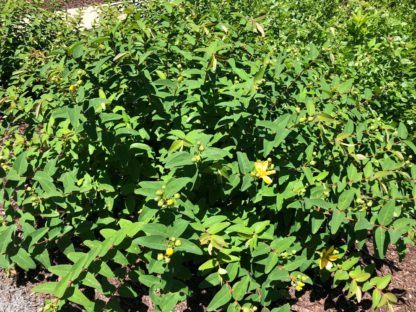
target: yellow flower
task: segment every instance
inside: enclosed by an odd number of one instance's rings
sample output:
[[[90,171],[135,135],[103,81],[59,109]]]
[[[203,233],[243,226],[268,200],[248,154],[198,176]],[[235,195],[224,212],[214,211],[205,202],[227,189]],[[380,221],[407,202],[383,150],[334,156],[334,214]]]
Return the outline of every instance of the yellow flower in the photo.
[[[320,255],[319,265],[321,270],[325,268],[328,270],[332,268],[333,264],[332,262],[336,261],[339,258],[338,253],[334,248],[334,246],[332,246],[328,249],[324,248],[322,251],[322,252],[319,253]]]
[[[69,87],[69,91],[73,93],[77,90],[77,87],[74,85],[70,85]]]
[[[166,256],[170,257],[171,256],[172,256],[174,252],[173,248],[170,248],[170,247],[166,249]]]
[[[255,171],[253,171],[252,175],[258,178],[260,178],[268,185],[272,183],[272,179],[268,176],[276,174],[276,170],[268,170],[273,166],[270,162],[270,160],[262,161],[259,160],[255,162]]]

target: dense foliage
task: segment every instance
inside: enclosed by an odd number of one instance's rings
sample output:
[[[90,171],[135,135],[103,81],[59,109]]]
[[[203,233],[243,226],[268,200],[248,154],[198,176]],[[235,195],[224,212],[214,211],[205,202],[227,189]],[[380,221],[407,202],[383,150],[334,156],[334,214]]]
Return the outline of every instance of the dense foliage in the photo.
[[[381,276],[374,259],[383,259],[389,244],[395,245],[402,258],[413,239],[415,222],[416,175],[414,134],[415,68],[414,2],[395,4],[390,1],[334,1],[174,0],[150,2],[143,7],[128,6],[121,8],[126,18],[120,19],[118,8],[105,8],[100,24],[91,30],[81,29],[77,22],[38,8],[10,1],[0,4],[0,57],[1,163],[0,217],[0,268],[48,271],[53,277],[33,290],[55,296],[47,308],[54,310],[71,301],[89,311],[122,311],[122,298],[139,298],[145,287],[158,311],[171,311],[177,303],[192,297],[197,288],[208,288],[208,310],[247,311],[289,311],[289,291],[302,292],[304,288],[317,283],[344,289],[346,296],[360,302],[364,292],[371,294],[374,308],[393,305],[398,299],[387,290],[391,275]],[[367,249],[373,240],[374,254]]]

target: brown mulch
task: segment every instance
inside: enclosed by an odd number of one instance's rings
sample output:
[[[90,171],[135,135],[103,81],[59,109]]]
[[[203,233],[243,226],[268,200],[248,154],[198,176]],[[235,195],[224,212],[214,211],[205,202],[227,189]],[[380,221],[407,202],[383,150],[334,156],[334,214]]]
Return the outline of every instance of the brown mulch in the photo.
[[[407,255],[403,262],[399,262],[398,254],[393,247],[390,247],[385,261],[379,263],[378,270],[383,274],[391,273],[393,277],[387,291],[394,292],[399,299],[399,303],[393,308],[397,312],[412,312],[416,311],[416,247],[410,247]],[[319,312],[328,311],[332,312],[339,311],[351,312],[360,311],[371,311],[371,301],[369,296],[365,296],[360,304],[345,298],[340,290],[329,290],[321,286],[317,285],[312,288],[306,289],[299,298],[293,297],[291,302],[293,311],[300,312]],[[20,304],[24,311],[35,311],[42,306],[46,296],[35,294],[31,294],[31,288],[46,278],[32,277],[28,276],[23,273],[19,273],[13,277],[8,277],[0,269],[0,311],[8,311],[15,310]],[[177,305],[173,312],[198,311],[206,311],[205,305],[195,301],[206,301],[203,294],[199,294],[196,299],[190,298],[188,302],[184,302]],[[143,293],[140,304],[133,307],[128,304],[122,304],[129,311],[154,311],[152,303],[149,297]],[[74,306],[70,306],[64,311],[80,311]],[[368,249],[372,249],[371,243]]]
[[[405,259],[400,263],[398,255],[394,247],[390,246],[387,253],[386,257],[379,269],[380,273],[385,274],[392,274],[392,280],[388,287],[388,291],[392,292],[397,296],[399,300],[398,304],[394,306],[394,311],[399,312],[412,312],[416,311],[416,247],[410,246]],[[297,302],[292,306],[292,310],[298,312],[317,312],[328,311],[332,312],[337,311],[353,312],[357,311],[371,311],[371,299],[369,295],[364,296],[362,302],[359,304],[352,300],[345,298],[340,290],[325,289],[319,286],[316,286],[304,292],[301,297],[297,298]],[[369,250],[372,250],[373,246],[370,242],[368,245]]]
[[[47,7],[52,7],[62,9],[77,8],[84,7],[92,5],[103,4],[108,3],[115,2],[115,0],[112,1],[108,0],[45,0],[45,3]]]

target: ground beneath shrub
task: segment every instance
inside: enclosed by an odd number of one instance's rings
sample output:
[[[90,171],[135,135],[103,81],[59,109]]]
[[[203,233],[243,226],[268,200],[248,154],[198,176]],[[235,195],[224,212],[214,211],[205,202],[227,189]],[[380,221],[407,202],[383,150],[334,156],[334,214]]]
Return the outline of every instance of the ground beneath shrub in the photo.
[[[116,2],[115,0],[114,1],[106,0],[44,0],[47,5],[47,6],[51,6],[62,9],[77,8],[84,7],[92,5],[103,4],[107,3]]]
[[[378,270],[383,274],[391,273],[393,277],[388,290],[396,295],[399,299],[398,304],[394,307],[394,311],[399,312],[412,312],[416,311],[416,247],[410,247],[407,255],[403,262],[399,262],[399,257],[394,247],[389,247],[387,254],[386,259]],[[354,302],[347,299],[338,291],[323,288],[315,285],[313,288],[306,291],[303,294],[292,306],[293,311],[302,312],[341,311],[349,312],[362,311],[369,311],[371,307],[371,298],[368,296],[364,296],[362,301],[359,305]],[[372,244],[368,244],[368,249],[372,249]]]
[[[392,273],[393,277],[388,290],[398,295],[399,302],[395,307],[395,312],[412,312],[416,311],[416,248],[411,246],[408,254],[403,262],[399,262],[398,255],[394,248],[389,248],[387,258],[380,267],[380,270],[383,274]],[[29,277],[21,273],[14,277],[7,277],[4,271],[0,271],[0,312],[12,312],[16,311],[25,312],[35,312],[42,306],[46,296],[31,293],[31,288],[40,282],[39,277]],[[316,286],[305,291],[297,301],[293,296],[292,307],[293,311],[302,312],[341,311],[349,312],[362,311],[368,311],[371,306],[371,302],[368,297],[364,297],[363,301],[358,305],[353,301],[349,301],[338,291],[325,289],[322,287]],[[174,312],[197,311],[204,311],[209,297],[200,292],[196,298],[190,298],[188,302],[181,303],[175,308]],[[133,308],[127,304],[125,305],[128,311],[154,311],[150,298],[144,294],[140,304]],[[68,307],[67,311],[81,311],[74,307]]]
[[[20,279],[13,278],[6,276],[5,272],[0,270],[0,312],[13,312],[17,311],[22,312],[37,312],[40,307],[42,307],[46,296],[31,293],[31,288],[36,285],[26,280],[21,281]]]
[[[63,9],[78,8],[85,7],[93,5],[105,4],[119,2],[124,1],[122,0],[70,0],[45,0],[45,2],[48,6],[52,6],[56,8]],[[129,2],[134,3],[139,3],[139,0],[129,0]]]

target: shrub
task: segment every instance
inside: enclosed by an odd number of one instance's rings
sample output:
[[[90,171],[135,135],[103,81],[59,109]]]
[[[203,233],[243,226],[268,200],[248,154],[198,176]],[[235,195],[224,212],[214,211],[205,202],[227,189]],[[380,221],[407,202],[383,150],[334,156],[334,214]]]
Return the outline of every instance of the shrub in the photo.
[[[39,10],[36,6],[16,1],[7,0],[0,3],[0,39],[0,56],[1,60],[0,67],[0,85],[6,88],[12,74],[25,64],[27,56],[35,57],[37,53],[44,53],[52,48],[51,44],[58,34],[58,32],[66,27],[62,18],[43,10]],[[33,3],[38,3],[40,0],[34,0]]]
[[[407,123],[389,124],[394,116],[382,118],[377,104],[392,104],[387,98],[373,97],[379,85],[374,75],[367,79],[359,67],[349,68],[347,50],[357,46],[351,41],[336,51],[342,38],[328,36],[335,18],[340,16],[331,5],[306,1],[296,5],[289,1],[195,1],[152,1],[144,7],[125,6],[126,20],[119,21],[115,7],[105,10],[100,26],[90,31],[82,30],[75,24],[52,23],[47,27],[56,33],[40,51],[24,50],[23,55],[29,56],[0,91],[2,109],[5,113],[1,126],[3,141],[1,164],[3,216],[0,231],[0,266],[7,269],[15,266],[24,270],[45,269],[54,277],[33,290],[54,295],[53,307],[59,308],[69,300],[88,310],[121,310],[121,298],[138,298],[141,284],[146,287],[157,310],[170,311],[178,303],[192,296],[196,286],[210,289],[209,311],[223,308],[229,311],[289,311],[287,300],[291,288],[299,294],[307,284],[322,283],[343,289],[348,297],[360,301],[364,291],[372,294],[373,308],[393,305],[398,299],[387,290],[391,275],[381,276],[372,260],[383,259],[390,244],[395,245],[402,258],[413,236],[416,166],[412,161],[416,148]],[[303,24],[306,12],[333,12],[320,30]],[[355,26],[337,21],[347,31],[356,31]],[[368,254],[368,241],[374,241],[375,254]],[[365,63],[377,72],[379,64]],[[382,54],[380,64],[391,56]],[[347,4],[341,10],[351,10]]]

